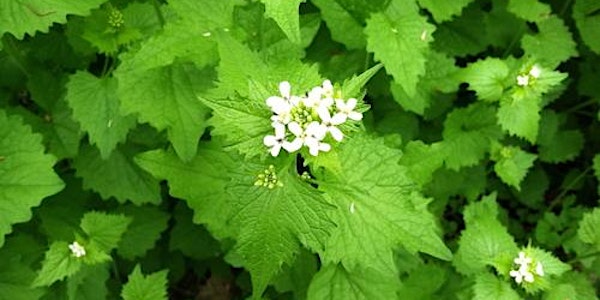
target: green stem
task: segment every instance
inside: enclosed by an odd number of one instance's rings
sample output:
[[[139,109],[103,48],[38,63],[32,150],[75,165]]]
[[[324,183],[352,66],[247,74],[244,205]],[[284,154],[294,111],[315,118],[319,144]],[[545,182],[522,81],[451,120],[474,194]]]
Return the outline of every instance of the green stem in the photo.
[[[591,99],[584,102],[578,104],[564,111],[566,113],[571,113],[579,110],[584,107],[597,103],[597,100],[595,99]]]
[[[15,43],[15,37],[6,33],[2,38],[2,43],[4,47],[4,51],[12,58],[17,66],[27,77],[31,76],[27,69],[27,62],[25,58],[19,50]]]
[[[120,283],[122,282],[120,277],[116,262],[113,258],[112,263],[112,267],[116,281]]]
[[[564,12],[565,14],[568,8],[571,4],[573,0],[566,0],[563,5],[559,14],[560,17],[564,16]]]
[[[571,264],[575,262],[580,261],[584,259],[591,258],[591,257],[600,256],[600,252],[591,252],[593,253],[584,254],[586,255],[579,256],[568,261],[566,262],[569,264]]]
[[[550,204],[546,209],[546,211],[551,211],[555,206],[559,204],[563,197],[568,193],[570,189],[582,179],[583,179],[586,174],[592,170],[592,166],[590,166],[587,168],[569,183],[556,198],[554,198]]]
[[[159,0],[153,0],[152,3],[156,14],[159,21],[161,27],[164,27],[165,23],[165,20],[163,15],[160,9],[160,3],[157,1]]]

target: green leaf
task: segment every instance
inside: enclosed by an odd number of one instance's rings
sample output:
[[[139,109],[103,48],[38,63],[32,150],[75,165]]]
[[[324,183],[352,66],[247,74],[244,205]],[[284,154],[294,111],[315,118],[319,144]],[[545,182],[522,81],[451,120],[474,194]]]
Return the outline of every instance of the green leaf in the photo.
[[[321,13],[321,16],[327,25],[328,29],[331,31],[332,39],[343,44],[350,49],[363,49],[366,45],[366,38],[363,32],[363,26],[347,11],[336,1],[322,0],[312,0],[311,2],[318,7]]]
[[[49,286],[56,281],[61,280],[76,273],[82,267],[82,261],[74,256],[69,248],[69,243],[58,241],[52,243],[48,251],[46,252],[44,260],[42,263],[42,268],[39,272],[38,275],[32,284],[34,287]]]
[[[340,166],[340,170],[327,180],[320,183],[319,189],[325,192],[325,197],[336,204],[338,209],[331,213],[331,217],[338,226],[333,232],[327,243],[322,259],[326,262],[341,262],[351,268],[357,265],[369,266],[378,270],[394,271],[393,250],[401,245],[412,253],[420,251],[448,261],[452,256],[439,236],[439,231],[431,214],[427,209],[427,204],[431,201],[424,198],[416,191],[416,187],[406,174],[407,170],[396,163],[400,155],[399,151],[386,147],[382,141],[361,135],[355,135],[337,153]]]
[[[573,6],[573,18],[583,42],[593,51],[598,54],[600,54],[600,30],[597,29],[600,27],[600,15],[597,13],[600,8],[600,3],[594,0],[576,0]]]
[[[540,160],[551,163],[559,163],[569,161],[575,159],[583,149],[584,143],[584,138],[582,133],[578,130],[561,130],[560,128],[565,122],[565,114],[558,114],[550,110],[545,110],[542,114],[540,125],[540,129],[538,137],[539,151]]]
[[[474,55],[485,50],[490,42],[490,39],[487,34],[486,27],[482,25],[487,15],[484,11],[482,11],[479,5],[470,5],[464,9],[461,16],[454,19],[437,25],[437,29],[433,34],[434,41],[432,44],[433,49],[451,56],[459,56]]]
[[[459,247],[455,255],[453,264],[460,273],[467,275],[479,274],[486,271],[486,266],[490,265],[495,266],[499,260],[507,257],[510,259],[518,253],[518,249],[512,237],[507,230],[497,219],[498,211],[498,207],[495,194],[483,198],[481,201],[472,203],[467,206],[464,211],[464,217],[466,229],[462,231],[459,241]]]
[[[118,95],[121,100],[121,109],[126,114],[137,114],[139,122],[147,122],[159,130],[166,129],[169,138],[179,156],[185,160],[190,160],[195,155],[198,141],[207,125],[205,121],[210,111],[198,99],[202,92],[212,86],[212,72],[208,70],[200,70],[191,64],[181,64],[177,63],[170,66],[148,70],[143,72],[135,72],[115,75],[119,81]]]
[[[58,0],[34,0],[25,2],[9,0],[1,0],[0,5],[0,37],[6,32],[10,33],[19,39],[23,39],[25,34],[32,36],[38,31],[47,32],[50,27],[53,23],[67,23],[66,15],[88,15],[90,10],[99,6],[107,0],[85,0],[73,2],[66,2]]]
[[[260,0],[265,6],[265,16],[274,19],[279,26],[292,42],[299,45],[301,41],[300,34],[299,14],[298,11],[300,3],[304,2],[306,0],[289,0],[285,1],[269,0]]]
[[[307,291],[312,280],[319,268],[317,256],[305,249],[301,249],[300,253],[296,257],[292,266],[284,265],[281,273],[275,281],[274,285],[276,290],[281,293],[292,292],[296,299],[307,299]]]
[[[330,220],[327,213],[333,210],[333,206],[325,201],[319,193],[307,183],[302,180],[295,170],[288,167],[283,169],[278,165],[274,167],[278,181],[282,186],[275,186],[271,189],[263,186],[257,186],[258,174],[264,174],[268,167],[264,164],[246,163],[229,172],[233,178],[230,184],[225,189],[231,193],[231,217],[229,225],[239,230],[235,250],[241,257],[245,268],[249,270],[252,277],[253,292],[254,296],[259,296],[278,272],[283,263],[291,264],[296,253],[304,246],[314,252],[323,250],[323,246],[334,225]]]
[[[392,274],[383,274],[372,268],[366,267],[349,271],[341,264],[336,264],[328,263],[321,267],[320,271],[314,276],[309,288],[307,299],[310,300],[382,300],[397,299],[396,293],[399,283],[397,277]]]
[[[405,109],[420,115],[424,115],[426,109],[430,108],[431,103],[443,93],[450,93],[458,90],[459,82],[456,78],[456,74],[458,69],[455,65],[454,59],[449,58],[443,54],[434,51],[430,51],[427,57],[426,72],[417,85],[417,92],[412,98],[406,93],[400,84],[392,83],[391,90],[395,100]]]
[[[192,222],[194,211],[191,210],[182,202],[176,206],[174,213],[175,224],[169,233],[169,250],[174,251],[178,250],[186,256],[190,257],[197,260],[203,260],[214,257],[222,252],[220,243],[208,232],[204,226],[198,225]],[[210,203],[214,206],[219,206],[215,203]]]
[[[596,179],[597,180],[600,182],[600,154],[596,154],[593,159],[592,165]],[[598,194],[600,194],[600,183],[598,186],[597,192],[598,190]]]
[[[121,294],[124,300],[167,300],[167,275],[168,271],[165,270],[147,275],[142,274],[140,266],[136,264],[136,266],[128,278],[128,282],[123,287]]]
[[[80,71],[70,77],[69,83],[67,85],[67,94],[66,98],[70,106],[73,110],[73,116],[81,125],[82,129],[89,133],[91,143],[95,144],[99,148],[102,159],[107,159],[118,143],[123,142],[126,138],[128,131],[136,125],[135,119],[131,116],[122,116],[119,112],[119,101],[117,97],[117,83],[116,79],[110,77],[98,78],[87,72]]]
[[[527,35],[523,36],[521,43],[526,55],[530,55],[536,58],[537,61],[549,67],[554,68],[561,63],[578,54],[575,43],[568,28],[560,18],[554,16],[545,18],[537,23],[539,29],[539,33],[532,35]],[[510,2],[516,2],[514,0]],[[523,2],[519,0],[518,2]]]
[[[171,151],[156,150],[139,154],[136,158],[136,163],[159,179],[167,179],[170,195],[185,200],[187,204],[194,212],[194,222],[205,224],[211,233],[218,239],[233,236],[232,229],[227,223],[227,217],[232,209],[229,205],[229,197],[224,190],[231,178],[230,171],[235,169],[241,158],[225,152],[216,144],[202,144],[195,158],[188,162],[183,162]]]
[[[541,111],[539,100],[535,98],[520,98],[516,99],[507,97],[503,97],[500,102],[500,107],[497,112],[498,124],[505,130],[511,134],[523,138],[532,143],[534,143],[538,134],[539,123],[540,119],[540,109]]]
[[[425,187],[426,189],[427,195],[430,195],[436,199],[448,199],[453,196],[463,196],[471,202],[477,200],[485,191],[488,181],[486,177],[487,171],[482,164],[474,167],[462,168],[458,171],[450,170],[445,168],[441,168],[434,172],[432,181]]]
[[[157,241],[160,237],[162,232],[167,229],[169,217],[165,212],[153,206],[134,206],[130,205],[122,207],[118,211],[133,219],[123,235],[118,245],[117,253],[122,257],[133,261],[137,257],[143,257],[148,250],[152,249]]]
[[[442,147],[446,153],[444,161],[446,167],[452,170],[457,170],[463,167],[472,166],[476,165],[480,160],[484,158],[486,152],[489,150],[491,142],[497,140],[501,137],[501,129],[496,125],[495,114],[495,108],[480,102],[472,104],[465,108],[458,108],[448,114],[444,124]]]
[[[502,60],[495,58],[487,58],[471,64],[466,68],[462,72],[460,76],[463,81],[469,83],[469,88],[477,93],[477,95],[480,100],[491,101],[498,101],[502,96],[506,87],[506,80],[510,70],[507,64]]]
[[[600,208],[596,208],[589,213],[584,214],[583,219],[579,223],[579,228],[577,233],[580,240],[586,243],[594,245],[596,249],[600,250]]]
[[[525,177],[528,171],[533,165],[533,163],[537,157],[536,155],[525,152],[520,147],[506,146],[502,146],[498,145],[494,151],[497,153],[492,154],[492,159],[495,161],[494,168],[495,173],[499,176],[502,181],[520,191],[520,184]]]
[[[435,0],[418,0],[419,4],[423,7],[430,11],[434,18],[436,22],[441,23],[441,22],[451,20],[453,16],[460,15],[462,10],[474,0],[459,0],[455,1]]]
[[[521,298],[517,292],[511,288],[510,284],[491,274],[486,273],[479,275],[475,278],[475,283],[473,287],[474,295],[473,299],[478,300],[520,300]]]
[[[108,264],[101,264],[97,265],[89,266],[84,265],[78,272],[68,278],[67,283],[67,292],[69,300],[97,300],[106,299],[108,295],[107,281],[110,277]]]
[[[0,299],[7,300],[35,300],[41,298],[45,293],[44,289],[31,287],[31,282],[35,279],[36,275],[34,271],[31,270],[29,266],[18,259],[14,259],[16,257],[4,256],[9,253],[0,253],[0,257],[3,257],[3,265],[0,271]]]
[[[537,0],[510,0],[507,7],[508,11],[525,20],[538,23],[548,19],[551,14],[551,8],[548,4],[542,3]]]
[[[55,160],[52,156],[45,154],[44,148],[41,144],[41,135],[33,134],[28,126],[23,125],[21,119],[17,117],[7,116],[4,111],[0,109],[0,222],[0,246],[4,245],[4,236],[12,231],[11,226],[17,223],[25,222],[31,219],[31,209],[39,205],[44,198],[58,192],[63,189],[64,185],[60,178],[54,173],[53,167]]]
[[[382,67],[382,64],[378,64],[358,75],[355,75],[348,79],[343,82],[342,89],[342,95],[344,98],[359,97],[363,94],[361,91],[366,85],[373,76],[375,76]]]
[[[436,28],[427,22],[425,17],[421,16],[417,4],[409,1],[392,0],[386,10],[382,13],[374,13],[367,21],[365,32],[367,36],[367,49],[375,54],[375,59],[383,63],[387,71],[394,79],[396,83],[400,84],[409,97],[415,96],[418,80],[425,72],[425,57],[429,48],[429,44],[432,40],[431,35]]]
[[[80,155],[73,161],[73,165],[76,171],[76,175],[83,179],[83,184],[84,188],[93,190],[99,193],[104,199],[115,198],[121,203],[129,201],[137,205],[148,203],[158,204],[161,200],[159,181],[154,178],[136,165],[133,161],[133,157],[136,153],[136,150],[123,147],[113,151],[106,161],[102,159],[98,150],[91,146],[87,145],[80,150]]]
[[[432,264],[421,264],[409,273],[408,277],[403,280],[402,285],[398,293],[402,298],[409,299],[436,299],[441,294],[437,291],[447,282],[449,272],[447,268]]]
[[[423,186],[431,181],[433,176],[434,171],[442,166],[445,156],[439,143],[428,145],[420,141],[410,141],[404,149],[404,152],[398,164],[408,167],[408,175],[416,182],[420,185]]]
[[[132,219],[123,215],[116,215],[99,212],[90,212],[85,214],[81,221],[80,227],[86,234],[89,241],[99,248],[102,251],[109,253],[112,249],[116,248]]]

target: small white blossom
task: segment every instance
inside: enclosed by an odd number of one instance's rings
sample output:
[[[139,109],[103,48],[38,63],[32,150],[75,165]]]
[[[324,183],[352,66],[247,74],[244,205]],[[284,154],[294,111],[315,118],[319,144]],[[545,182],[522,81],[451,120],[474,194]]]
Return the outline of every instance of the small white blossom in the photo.
[[[518,75],[517,78],[517,84],[520,86],[527,86],[529,83],[529,76],[527,75]]]
[[[514,259],[514,263],[521,266],[530,264],[532,260],[528,257],[526,255],[523,251],[520,251],[517,258]]]
[[[529,283],[533,283],[535,281],[535,277],[531,265],[533,260],[529,257],[527,257],[525,253],[522,251],[518,253],[518,257],[514,259],[514,263],[519,267],[515,270],[511,270],[509,273],[510,277],[514,277],[515,283],[520,284],[524,281]],[[543,268],[541,262],[536,262],[535,273],[539,276],[544,276]]]
[[[75,241],[67,246],[69,247],[69,248],[74,256],[78,258],[86,255],[86,251],[85,248],[76,241]]]
[[[326,129],[336,141],[340,142],[343,138],[343,132],[335,126],[342,124],[344,121],[341,115],[337,114],[333,118],[331,115],[328,108],[324,107],[320,107],[318,111],[319,116],[322,122]]]
[[[351,98],[346,102],[344,102],[344,101],[340,99],[336,99],[336,105],[338,112],[336,115],[339,115],[345,122],[346,118],[349,118],[353,120],[358,121],[362,120],[362,113],[354,111],[353,111],[357,104],[357,100],[355,98]]]
[[[540,276],[544,276],[544,272],[543,267],[541,262],[537,262],[536,267],[536,271],[535,269],[536,274],[538,274]]]
[[[275,130],[275,135],[268,135],[263,138],[263,142],[266,146],[271,148],[270,152],[272,156],[278,156],[279,152],[286,142],[285,137],[285,127],[283,124],[275,123],[274,122],[273,126]]]
[[[535,78],[539,78],[541,74],[541,69],[538,65],[534,65],[529,72],[529,75]]]

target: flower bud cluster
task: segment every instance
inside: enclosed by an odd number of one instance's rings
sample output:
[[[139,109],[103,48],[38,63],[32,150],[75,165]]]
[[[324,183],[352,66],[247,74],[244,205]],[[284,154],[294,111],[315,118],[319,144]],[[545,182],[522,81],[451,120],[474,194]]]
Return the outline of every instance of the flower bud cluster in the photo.
[[[271,124],[274,129],[274,135],[268,135],[263,138],[264,145],[268,147],[272,156],[278,156],[282,148],[291,153],[299,150],[303,147],[307,147],[311,155],[317,156],[319,152],[328,152],[332,146],[324,140],[329,136],[338,142],[343,141],[344,135],[338,126],[349,120],[360,121],[363,114],[354,110],[357,104],[357,99],[351,98],[346,101],[334,92],[333,85],[329,80],[325,80],[322,85],[315,87],[305,95],[299,96],[291,95],[291,84],[286,81],[279,83],[280,96],[273,96],[266,99],[266,104],[272,111]]]
[[[278,179],[274,165],[270,165],[267,169],[257,175],[256,178],[257,178],[254,184],[256,186],[261,186],[270,189],[272,189],[276,187],[282,187],[283,183]]]
[[[518,269],[512,270],[508,273],[512,278],[513,276],[516,283],[520,284],[524,281],[528,283],[533,283],[536,275],[539,276],[544,276],[543,266],[542,266],[541,262],[536,262],[534,268],[531,258],[527,256],[522,250],[518,257],[513,260]]]
[[[112,9],[110,13],[109,12],[108,21],[109,25],[116,29],[117,29],[123,26],[125,22],[123,14],[118,10],[116,9]]]
[[[531,84],[531,83],[535,81],[535,79],[539,78],[541,74],[541,69],[537,64],[532,66],[528,73],[524,73],[517,76],[517,84],[520,86],[527,86]]]

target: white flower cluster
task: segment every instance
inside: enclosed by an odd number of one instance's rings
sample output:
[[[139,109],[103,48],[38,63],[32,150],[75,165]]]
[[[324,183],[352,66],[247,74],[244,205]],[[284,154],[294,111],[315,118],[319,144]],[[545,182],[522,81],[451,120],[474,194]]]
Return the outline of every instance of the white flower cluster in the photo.
[[[86,255],[86,251],[85,248],[76,241],[75,241],[67,246],[69,247],[69,248],[74,256],[78,258]]]
[[[534,273],[540,276],[544,276],[543,266],[542,266],[541,262],[536,262],[534,270],[532,265],[532,259],[526,256],[524,252],[520,251],[518,257],[514,259],[514,263],[518,266],[517,270],[512,270],[508,273],[512,278],[513,276],[516,283],[520,284],[524,281],[530,283],[534,282]]]
[[[311,155],[317,156],[319,152],[328,152],[332,146],[324,141],[328,134],[337,142],[343,141],[344,135],[341,130],[337,127],[348,120],[361,121],[363,114],[354,110],[357,104],[357,99],[351,98],[346,101],[334,93],[333,85],[329,80],[325,80],[321,86],[314,87],[308,94],[301,96],[291,95],[291,84],[286,81],[279,83],[280,96],[273,96],[266,99],[266,103],[271,109],[274,114],[271,118],[274,135],[266,135],[263,140],[265,146],[269,147],[272,156],[278,156],[282,148],[290,153],[298,150],[306,145]]]
[[[517,84],[520,86],[528,86],[533,79],[536,79],[540,77],[542,69],[537,65],[533,65],[529,71],[529,72],[525,74],[521,74],[517,76]]]

